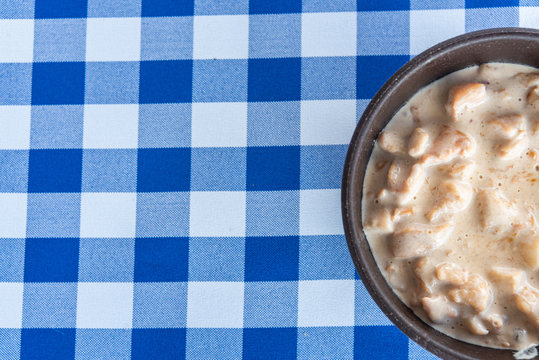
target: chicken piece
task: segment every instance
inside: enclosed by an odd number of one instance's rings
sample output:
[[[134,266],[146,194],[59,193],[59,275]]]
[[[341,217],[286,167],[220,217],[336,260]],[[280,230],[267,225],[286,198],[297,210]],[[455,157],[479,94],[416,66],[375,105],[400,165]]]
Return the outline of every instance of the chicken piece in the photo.
[[[521,287],[525,281],[525,274],[523,270],[513,268],[501,267],[494,267],[489,273],[490,277],[494,280],[503,284],[509,285],[513,293]]]
[[[445,166],[445,171],[452,177],[457,179],[469,181],[469,178],[472,176],[476,166],[475,162],[472,160],[462,161],[464,160],[459,160],[451,164]]]
[[[530,105],[534,105],[539,99],[539,87],[534,85],[528,93],[527,98],[527,103]]]
[[[488,123],[490,125],[501,135],[507,138],[511,138],[517,135],[518,131],[524,129],[524,117],[520,114],[508,114],[491,119]]]
[[[404,169],[405,165],[402,161],[394,160],[388,168],[387,180],[388,188],[394,191],[400,189],[404,180]]]
[[[437,248],[443,244],[454,228],[454,224],[449,222],[441,225],[428,225],[417,223],[401,224],[395,231],[391,240],[390,246],[392,252],[395,257],[400,257],[404,258],[424,255]]]
[[[467,305],[473,308],[476,312],[480,313],[488,307],[492,294],[488,282],[478,275],[472,273],[466,283],[454,289],[449,290],[448,294],[450,299],[456,303]]]
[[[406,147],[403,138],[396,134],[392,132],[388,131],[383,131],[379,136],[377,141],[381,148],[386,151],[390,153],[404,153]]]
[[[476,143],[472,137],[452,127],[444,126],[442,131],[435,140],[429,151],[424,155],[422,157],[420,163],[427,165],[435,165],[449,162],[458,157],[461,158],[466,158],[472,155],[476,149]]]
[[[394,227],[393,221],[391,220],[391,216],[389,210],[385,208],[381,208],[376,210],[371,214],[369,214],[368,219],[369,219],[365,227],[366,229],[375,230],[383,232],[392,232]]]
[[[451,284],[456,285],[461,285],[465,284],[468,280],[469,272],[458,265],[454,263],[441,263],[436,268],[436,276],[439,280],[446,281]]]
[[[539,327],[539,291],[528,284],[526,284],[513,294],[516,307],[533,321],[536,327]]]
[[[397,290],[403,293],[408,293],[410,290],[410,286],[408,286],[409,282],[409,278],[410,274],[403,269],[402,265],[398,265],[393,262],[389,262],[385,267],[386,273],[386,278],[393,289]]]
[[[428,145],[429,138],[429,134],[425,130],[421,128],[416,128],[412,133],[409,140],[408,149],[408,154],[413,157],[418,157],[422,155],[425,151]]]
[[[514,76],[521,84],[527,87],[529,87],[535,85],[539,85],[539,73],[535,72],[530,72],[532,73],[519,73]]]
[[[404,181],[400,189],[397,193],[397,200],[400,205],[404,205],[408,203],[418,192],[425,181],[425,171],[423,166],[419,164],[414,164],[411,168],[410,172],[408,176]]]
[[[511,160],[521,155],[521,154],[525,149],[528,143],[526,133],[524,130],[519,130],[516,136],[508,141],[504,144],[499,147],[499,155],[501,159],[506,160]]]
[[[486,335],[490,332],[488,330],[482,322],[480,318],[476,316],[473,316],[466,319],[466,324],[469,330],[472,334],[479,335]]]
[[[430,221],[434,221],[444,214],[453,214],[461,211],[467,208],[469,205],[473,196],[473,189],[470,184],[457,180],[446,180],[440,184],[438,190],[442,196],[436,202],[433,208],[426,214],[426,218]]]
[[[446,107],[447,111],[450,115],[453,121],[457,122],[463,113],[467,110],[475,107],[481,104],[487,97],[485,85],[481,83],[468,83],[456,85],[449,91],[448,100]]]
[[[415,263],[413,267],[413,272],[416,278],[416,294],[421,298],[432,295],[434,286],[435,286],[435,281],[433,267],[431,263],[427,257],[420,257]]]
[[[539,236],[535,236],[530,239],[524,240],[519,244],[519,250],[522,257],[526,263],[530,268],[536,270],[539,266]]]
[[[403,217],[407,216],[411,216],[415,214],[415,208],[413,207],[401,208],[403,207],[397,207],[399,208],[395,208],[391,216],[391,218],[394,222],[398,221]]]
[[[517,213],[515,205],[508,200],[503,194],[501,190],[497,188],[482,189],[477,195],[480,223],[481,227],[485,230],[496,233],[505,230],[511,226],[511,222],[515,219]]]
[[[502,316],[498,314],[489,314],[485,319],[492,331],[498,331],[502,329],[504,325],[504,322]]]
[[[433,297],[426,297],[422,298],[421,302],[423,308],[430,320],[434,323],[442,323],[448,319],[457,317],[458,313],[456,309],[451,305],[446,297],[438,295]]]

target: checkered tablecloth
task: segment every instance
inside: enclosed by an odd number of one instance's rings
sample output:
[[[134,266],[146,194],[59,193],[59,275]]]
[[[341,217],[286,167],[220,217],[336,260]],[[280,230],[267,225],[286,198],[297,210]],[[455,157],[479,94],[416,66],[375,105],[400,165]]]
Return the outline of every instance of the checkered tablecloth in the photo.
[[[539,27],[539,2],[505,0],[384,0],[0,0],[0,359],[351,359],[433,359],[392,325],[373,302],[355,272],[344,240],[340,208],[340,180],[347,146],[359,116],[378,87],[409,58],[437,42],[465,32],[488,27],[513,26]]]

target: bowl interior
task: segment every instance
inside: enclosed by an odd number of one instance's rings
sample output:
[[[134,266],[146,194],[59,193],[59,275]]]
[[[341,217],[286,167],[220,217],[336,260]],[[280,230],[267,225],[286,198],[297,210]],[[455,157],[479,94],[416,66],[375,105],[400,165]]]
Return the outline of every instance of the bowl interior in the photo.
[[[487,348],[458,341],[437,331],[422,321],[398,299],[386,282],[378,268],[363,232],[361,221],[362,217],[361,210],[363,179],[374,141],[379,133],[389,121],[394,113],[417,91],[428,84],[454,71],[470,66],[488,62],[506,62],[524,64],[539,68],[539,31],[531,29],[504,28],[479,31],[454,38],[437,45],[414,58],[390,78],[374,97],[362,116],[351,141],[344,168],[342,190],[342,210],[345,233],[352,258],[365,286],[382,311],[410,338],[436,355],[446,359],[513,359],[513,351]]]

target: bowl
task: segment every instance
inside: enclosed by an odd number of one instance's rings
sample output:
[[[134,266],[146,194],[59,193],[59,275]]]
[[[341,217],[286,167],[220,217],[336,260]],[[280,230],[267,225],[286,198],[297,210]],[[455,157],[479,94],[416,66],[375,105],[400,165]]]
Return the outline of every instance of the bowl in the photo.
[[[539,68],[539,31],[534,29],[514,28],[497,28],[474,32],[453,38],[434,46],[415,57],[398,70],[382,87],[373,98],[362,115],[351,140],[344,167],[342,186],[342,214],[346,239],[354,264],[365,286],[374,300],[390,320],[404,333],[415,342],[441,358],[448,359],[514,359],[512,350],[488,348],[463,342],[443,334],[425,323],[397,297],[385,280],[376,263],[362,228],[362,213],[361,208],[363,179],[375,139],[396,112],[420,89],[432,82],[452,72],[474,65],[490,62],[506,62],[523,64]]]

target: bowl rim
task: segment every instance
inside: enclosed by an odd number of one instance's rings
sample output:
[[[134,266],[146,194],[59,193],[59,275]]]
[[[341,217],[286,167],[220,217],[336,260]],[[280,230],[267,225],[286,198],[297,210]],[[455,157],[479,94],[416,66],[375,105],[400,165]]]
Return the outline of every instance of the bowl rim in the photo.
[[[354,198],[361,199],[351,185],[359,176],[363,176],[364,171],[358,174],[360,152],[367,147],[369,154],[372,150],[374,143],[367,140],[367,132],[371,128],[383,101],[391,96],[393,88],[416,70],[444,54],[454,51],[462,47],[467,47],[482,41],[490,41],[498,39],[511,39],[522,38],[534,41],[539,41],[539,30],[526,28],[506,27],[508,28],[494,28],[467,33],[444,41],[429,48],[410,60],[392,75],[372,98],[363,113],[355,129],[348,148],[343,171],[341,193],[341,207],[344,232],[349,250],[356,269],[365,287],[378,306],[391,321],[408,337],[418,344],[434,354],[443,358],[469,360],[477,358],[463,353],[455,348],[439,341],[440,337],[452,342],[457,342],[469,348],[476,348],[477,353],[492,350],[512,354],[512,350],[488,348],[463,342],[442,333],[425,323],[394,294],[382,275],[375,261],[363,231],[361,220],[361,205],[354,207]],[[394,298],[391,303],[384,299],[389,288]],[[395,307],[395,299],[409,310],[407,312]],[[439,334],[432,339],[433,332]],[[414,323],[413,317],[417,318]]]

